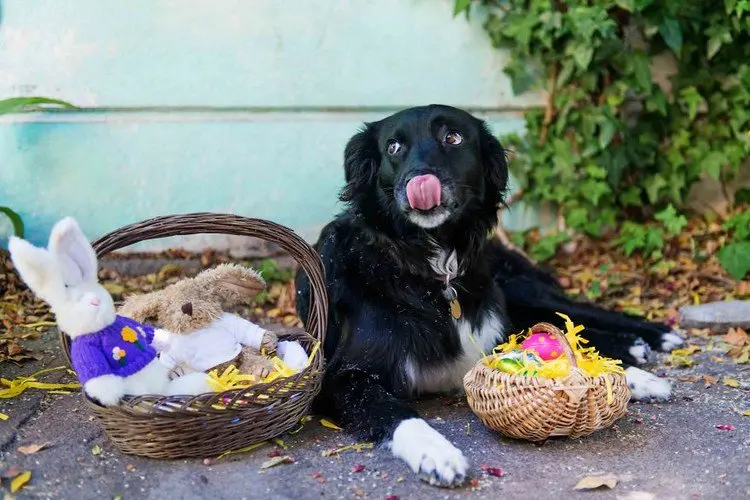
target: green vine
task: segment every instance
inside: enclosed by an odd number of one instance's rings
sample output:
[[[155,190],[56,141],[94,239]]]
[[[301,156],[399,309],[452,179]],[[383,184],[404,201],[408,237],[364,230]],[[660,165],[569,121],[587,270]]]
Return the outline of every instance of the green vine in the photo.
[[[578,1],[551,0],[455,0],[454,15],[472,12],[472,3],[487,10],[484,27],[494,46],[510,50],[510,61],[505,70],[516,95],[543,87],[547,96],[547,106],[525,112],[526,134],[504,137],[503,142],[517,152],[511,167],[529,201],[551,203],[560,208],[567,229],[597,237],[616,231],[616,241],[625,253],[639,251],[654,259],[659,258],[666,238],[680,233],[687,224],[685,199],[693,184],[706,177],[727,183],[750,158],[750,0],[600,0]],[[748,222],[747,208],[725,224],[732,237],[716,255],[735,278],[740,279],[750,270],[750,232],[733,228],[736,220]],[[550,236],[535,253],[537,257],[551,257],[557,244],[567,240],[567,232]],[[671,59],[675,73],[660,85],[654,75]]]

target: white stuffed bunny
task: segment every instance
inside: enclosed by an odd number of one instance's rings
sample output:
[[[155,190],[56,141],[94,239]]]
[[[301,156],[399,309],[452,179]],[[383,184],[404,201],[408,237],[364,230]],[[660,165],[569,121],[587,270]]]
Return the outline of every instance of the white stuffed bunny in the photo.
[[[159,394],[170,395],[193,395],[211,391],[206,373],[194,373],[170,381],[168,369],[158,361],[156,351],[151,344],[154,337],[154,328],[116,314],[112,298],[105,288],[98,283],[96,254],[75,220],[69,217],[60,221],[53,227],[47,249],[36,247],[17,237],[10,237],[9,248],[12,261],[24,281],[35,294],[48,303],[56,317],[58,327],[71,338],[71,359],[73,367],[86,393],[104,405],[117,405],[124,395]]]

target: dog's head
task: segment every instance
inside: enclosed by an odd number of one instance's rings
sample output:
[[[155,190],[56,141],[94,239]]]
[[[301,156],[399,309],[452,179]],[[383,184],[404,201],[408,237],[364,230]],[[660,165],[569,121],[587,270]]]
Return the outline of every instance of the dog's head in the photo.
[[[345,165],[346,185],[341,194],[341,200],[355,205],[364,211],[386,212],[392,217],[402,218],[409,223],[426,230],[438,228],[448,221],[458,221],[465,217],[477,216],[478,212],[495,216],[507,186],[508,172],[504,149],[482,121],[461,110],[447,106],[432,105],[407,109],[374,123],[370,123],[348,142],[345,152]]]

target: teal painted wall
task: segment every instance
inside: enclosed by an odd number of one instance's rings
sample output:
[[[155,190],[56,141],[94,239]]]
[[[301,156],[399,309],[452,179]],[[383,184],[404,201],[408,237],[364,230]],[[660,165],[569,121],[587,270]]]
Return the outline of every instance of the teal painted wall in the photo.
[[[438,102],[464,107],[486,117],[497,134],[522,129],[519,109],[539,103],[539,96],[514,97],[502,72],[505,54],[490,48],[479,23],[451,18],[451,0],[358,0],[315,2],[308,0],[129,0],[0,0],[0,96],[45,95],[65,99],[87,108],[78,112],[26,114],[0,117],[0,204],[16,208],[26,221],[29,239],[43,244],[52,224],[63,215],[75,215],[92,238],[128,223],[160,214],[208,210],[266,218],[288,225],[310,240],[337,209],[336,196],[344,180],[341,164],[344,143],[365,121],[378,119],[402,107]],[[212,237],[162,241],[140,249],[155,249],[169,245],[242,249],[243,241]],[[512,227],[533,224],[535,213],[522,210],[513,212],[508,222]],[[0,237],[9,233],[9,223],[0,220]]]

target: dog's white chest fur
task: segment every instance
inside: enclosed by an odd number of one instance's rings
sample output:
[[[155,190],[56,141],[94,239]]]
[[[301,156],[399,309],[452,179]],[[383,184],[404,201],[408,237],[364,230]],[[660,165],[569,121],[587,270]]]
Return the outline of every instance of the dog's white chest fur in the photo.
[[[479,330],[472,332],[470,323],[462,319],[455,322],[460,339],[462,350],[462,354],[454,360],[446,363],[425,365],[424,361],[411,357],[407,358],[405,369],[408,380],[413,393],[417,394],[434,393],[443,393],[462,389],[464,376],[484,354],[489,354],[501,338],[503,331],[503,323],[493,314],[486,318]]]
[[[473,331],[470,322],[463,318],[453,321],[460,340],[462,354],[454,360],[440,364],[427,364],[427,360],[414,359],[413,355],[407,358],[405,369],[406,375],[413,393],[418,394],[448,392],[463,388],[463,377],[483,355],[491,352],[503,335],[503,323],[495,314],[489,313],[481,323],[481,327]],[[455,258],[455,252],[441,249],[430,259],[430,264],[437,274],[444,275],[446,268],[454,268],[445,264],[451,257]],[[447,298],[445,308],[450,307]],[[458,299],[460,304],[460,293]]]

